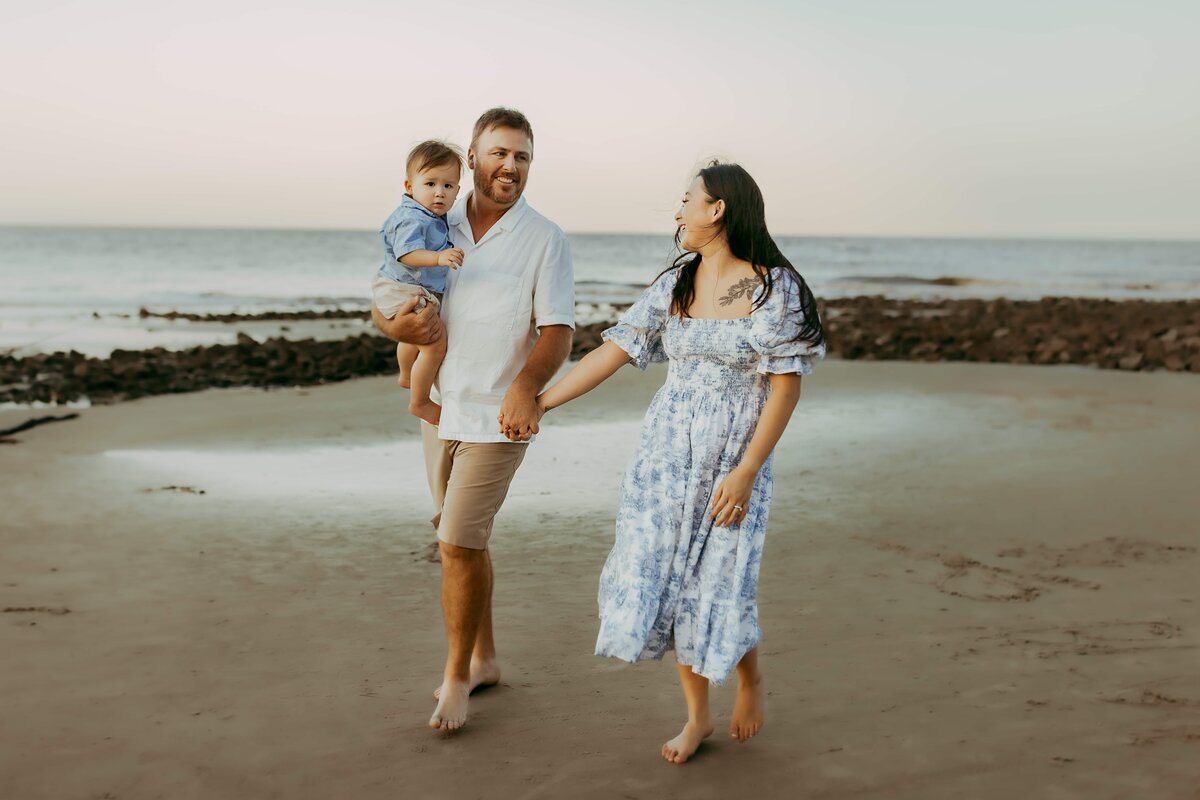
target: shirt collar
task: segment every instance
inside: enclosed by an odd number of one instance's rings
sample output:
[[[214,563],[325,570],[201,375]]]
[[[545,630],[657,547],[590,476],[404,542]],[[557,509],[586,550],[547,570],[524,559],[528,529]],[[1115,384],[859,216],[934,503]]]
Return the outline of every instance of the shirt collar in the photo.
[[[527,212],[528,208],[525,197],[521,196],[492,227],[507,231],[513,230]],[[469,228],[466,209],[468,200],[474,190],[458,200],[447,214],[447,222],[453,226],[463,226]]]
[[[401,204],[402,207],[418,210],[428,217],[437,218],[437,215],[417,202],[411,195],[405,194],[402,199]]]

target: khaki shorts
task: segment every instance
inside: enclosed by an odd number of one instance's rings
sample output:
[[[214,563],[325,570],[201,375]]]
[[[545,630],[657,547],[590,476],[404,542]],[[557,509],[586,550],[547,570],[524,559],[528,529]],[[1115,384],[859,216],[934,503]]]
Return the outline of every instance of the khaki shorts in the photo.
[[[400,306],[415,296],[422,298],[423,302],[419,302],[414,310],[419,311],[429,304],[441,305],[438,296],[419,285],[403,283],[383,277],[377,277],[374,281],[372,287],[372,293],[375,306],[385,318],[390,319],[395,316]]]
[[[467,549],[486,550],[495,517],[504,501],[510,484],[527,451],[528,444],[501,442],[474,443],[439,439],[436,427],[422,422],[424,455],[429,484],[438,512],[432,519],[439,540]]]

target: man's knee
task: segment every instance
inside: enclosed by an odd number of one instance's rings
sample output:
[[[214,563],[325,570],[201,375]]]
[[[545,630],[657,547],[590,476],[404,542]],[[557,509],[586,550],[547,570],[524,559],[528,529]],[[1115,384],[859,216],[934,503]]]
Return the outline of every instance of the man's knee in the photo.
[[[486,563],[487,549],[475,549],[452,544],[443,540],[439,540],[439,549],[444,563],[451,562],[458,564],[468,565],[476,563]]]

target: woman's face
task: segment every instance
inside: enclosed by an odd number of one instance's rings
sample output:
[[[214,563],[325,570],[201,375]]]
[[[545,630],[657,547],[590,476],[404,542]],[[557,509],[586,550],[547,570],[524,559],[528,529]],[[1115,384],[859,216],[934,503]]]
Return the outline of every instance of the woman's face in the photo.
[[[708,195],[701,176],[696,176],[684,193],[680,207],[675,216],[682,250],[696,252],[721,232],[717,222],[723,211],[723,203],[714,200]]]

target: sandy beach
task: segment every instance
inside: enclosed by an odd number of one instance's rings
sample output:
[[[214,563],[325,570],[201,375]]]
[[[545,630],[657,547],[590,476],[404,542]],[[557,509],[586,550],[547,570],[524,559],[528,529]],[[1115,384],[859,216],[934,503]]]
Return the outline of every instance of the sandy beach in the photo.
[[[27,430],[0,447],[0,697],[0,798],[575,798],[1200,798],[1200,494],[1200,377],[1193,374],[1031,366],[830,360],[805,382],[803,399],[777,454],[775,495],[760,588],[768,719],[760,736],[744,745],[725,738],[733,687],[714,691],[718,732],[685,767],[663,763],[658,747],[677,732],[685,711],[671,662],[630,665],[593,657],[596,580],[610,544],[617,489],[646,404],[665,373],[627,369],[596,392],[551,415],[517,477],[493,536],[501,684],[473,697],[469,727],[449,737],[425,728],[444,654],[428,497],[415,422],[391,376],[299,389],[225,389],[82,409],[80,418]],[[0,411],[0,430],[43,412]]]

